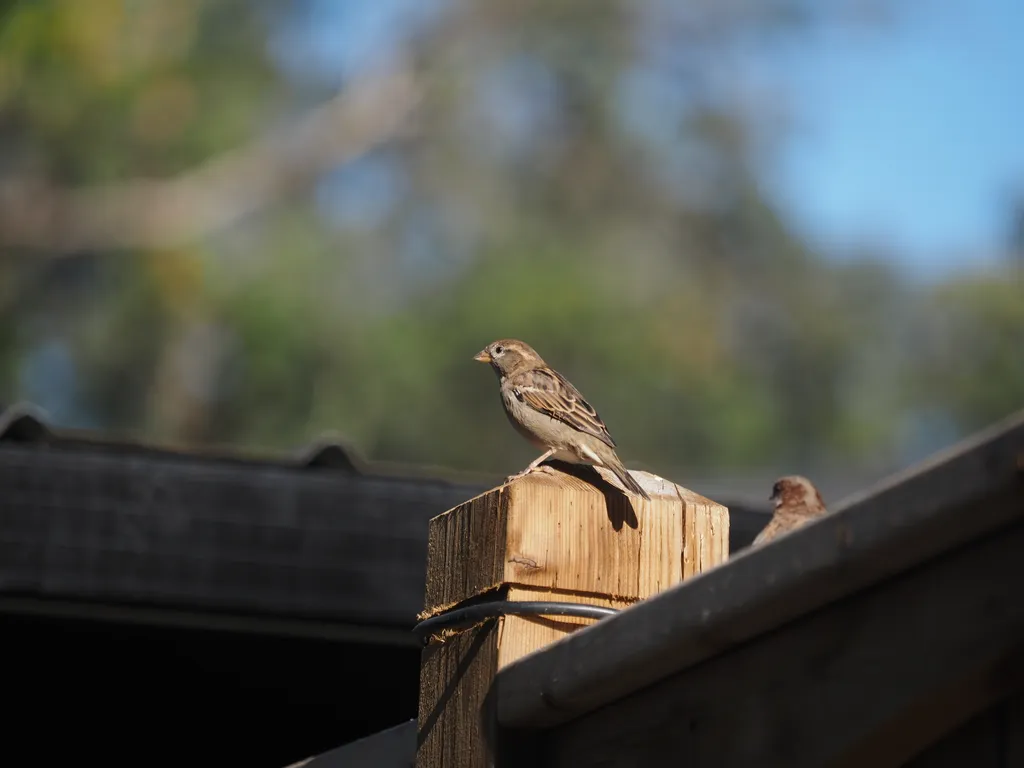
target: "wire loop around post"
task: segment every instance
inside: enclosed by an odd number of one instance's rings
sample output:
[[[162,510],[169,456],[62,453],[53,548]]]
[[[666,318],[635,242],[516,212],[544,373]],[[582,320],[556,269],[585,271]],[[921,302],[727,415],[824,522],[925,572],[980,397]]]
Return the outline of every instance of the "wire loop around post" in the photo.
[[[412,630],[425,646],[428,642],[430,637],[443,629],[455,629],[467,627],[485,620],[507,615],[528,616],[557,616],[581,618],[603,619],[616,614],[618,610],[610,607],[564,602],[491,600],[453,609],[421,621]]]

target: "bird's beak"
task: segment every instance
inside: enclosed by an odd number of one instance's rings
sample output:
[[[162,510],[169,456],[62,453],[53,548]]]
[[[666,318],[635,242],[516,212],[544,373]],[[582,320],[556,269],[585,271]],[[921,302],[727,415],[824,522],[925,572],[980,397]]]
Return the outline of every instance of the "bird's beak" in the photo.
[[[480,362],[489,363],[493,360],[485,348],[479,352],[473,359]]]

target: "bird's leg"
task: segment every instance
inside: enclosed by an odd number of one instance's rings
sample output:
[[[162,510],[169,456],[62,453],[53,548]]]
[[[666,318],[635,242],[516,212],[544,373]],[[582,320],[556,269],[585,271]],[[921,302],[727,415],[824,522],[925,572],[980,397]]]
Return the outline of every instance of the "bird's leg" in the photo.
[[[505,479],[505,484],[507,484],[534,471],[539,465],[553,455],[555,452],[555,448],[550,448],[532,462],[522,471]]]

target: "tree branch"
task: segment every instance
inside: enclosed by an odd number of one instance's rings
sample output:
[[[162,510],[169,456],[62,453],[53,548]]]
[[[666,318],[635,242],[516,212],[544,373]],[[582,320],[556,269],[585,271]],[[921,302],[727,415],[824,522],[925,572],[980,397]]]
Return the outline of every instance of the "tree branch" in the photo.
[[[244,217],[314,182],[321,173],[398,135],[421,98],[420,90],[410,72],[400,69],[360,81],[305,115],[283,136],[266,137],[217,156],[180,175],[169,179],[135,179],[79,189],[64,189],[34,178],[0,181],[0,246],[21,247],[67,255],[85,249],[143,248],[170,248],[220,232]]]

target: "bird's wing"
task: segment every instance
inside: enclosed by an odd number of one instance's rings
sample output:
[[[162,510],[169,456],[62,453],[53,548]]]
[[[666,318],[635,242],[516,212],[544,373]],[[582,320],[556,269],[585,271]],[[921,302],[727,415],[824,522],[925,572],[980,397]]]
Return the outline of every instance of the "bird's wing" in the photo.
[[[785,511],[777,511],[767,525],[755,538],[751,545],[763,543],[776,539],[783,534],[796,529],[810,521],[806,516]]]
[[[545,367],[520,372],[511,377],[509,383],[513,393],[521,402],[537,411],[545,414],[566,424],[576,430],[597,438],[612,448],[616,445],[603,421],[595,410],[575,387],[558,372]]]
[[[751,546],[756,546],[772,540],[785,531],[786,527],[784,521],[777,516],[773,517],[754,539]]]

